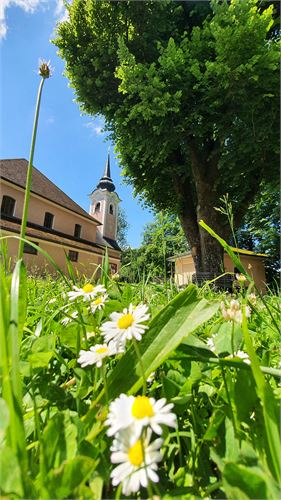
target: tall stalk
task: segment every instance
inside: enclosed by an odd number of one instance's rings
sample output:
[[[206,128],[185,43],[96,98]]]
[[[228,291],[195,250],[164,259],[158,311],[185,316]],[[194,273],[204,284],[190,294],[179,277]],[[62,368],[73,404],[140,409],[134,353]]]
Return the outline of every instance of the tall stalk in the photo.
[[[42,78],[40,82],[38,92],[34,120],[32,136],[30,152],[28,168],[27,173],[25,193],[23,213],[21,227],[20,239],[18,253],[18,259],[21,259],[23,255],[24,244],[24,240],[26,232],[27,220],[29,204],[31,186],[32,178],[32,170],[34,153],[36,140],[38,121],[40,106],[41,96],[44,83],[45,79],[51,77],[51,70],[49,62],[41,61],[39,68],[39,74]]]

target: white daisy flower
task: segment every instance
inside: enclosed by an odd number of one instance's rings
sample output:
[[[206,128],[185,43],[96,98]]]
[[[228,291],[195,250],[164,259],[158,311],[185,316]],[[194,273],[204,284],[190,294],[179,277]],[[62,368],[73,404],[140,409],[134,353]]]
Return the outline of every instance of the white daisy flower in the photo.
[[[70,301],[76,300],[78,298],[82,297],[84,301],[92,300],[100,293],[105,293],[106,291],[105,287],[103,285],[99,285],[95,286],[90,283],[86,283],[82,288],[76,287],[78,286],[73,286],[73,291],[67,293],[68,297]]]
[[[74,312],[70,314],[70,317],[66,317],[61,320],[61,323],[65,326],[71,322],[78,317],[78,311],[74,311]]]
[[[212,352],[215,352],[216,349],[214,341],[214,336],[210,337],[207,341],[207,344],[209,348]]]
[[[56,302],[56,298],[54,298],[56,297],[52,298],[49,300],[49,304],[51,304],[55,302]]]
[[[115,355],[121,352],[121,350],[117,348],[116,343],[112,341],[108,344],[98,344],[89,348],[91,349],[87,351],[81,349],[79,353],[78,363],[80,363],[82,368],[91,365],[96,364],[98,368],[101,367],[104,358]]]
[[[113,312],[110,316],[111,321],[108,321],[102,324],[101,328],[101,332],[107,342],[112,339],[119,343],[123,343],[134,338],[137,340],[141,340],[143,332],[149,327],[142,324],[150,318],[150,314],[147,313],[149,307],[141,304],[137,306],[130,304],[129,308],[125,308],[122,313]]]
[[[237,352],[233,353],[234,354],[229,357],[234,358],[236,358],[237,357],[244,361],[246,364],[250,364],[251,363],[249,358],[248,354],[243,351],[239,350]]]
[[[158,468],[157,462],[162,461],[162,455],[160,451],[163,441],[159,438],[150,443],[152,431],[149,428],[142,442],[135,434],[134,428],[130,428],[121,431],[114,440],[111,449],[111,462],[115,464],[120,464],[111,472],[112,485],[116,486],[122,482],[122,493],[127,496],[131,494],[139,491],[141,487],[147,488],[149,479],[153,482],[158,482],[159,478],[156,472]]]
[[[173,407],[173,404],[166,404],[166,399],[164,398],[157,401],[153,398],[149,398],[145,396],[129,396],[122,394],[112,402],[109,407],[109,413],[105,425],[109,426],[108,435],[111,436],[122,429],[134,424],[138,436],[141,434],[143,427],[149,425],[155,433],[160,435],[162,432],[161,424],[173,427],[176,427],[176,415],[170,411]]]
[[[97,309],[100,310],[104,307],[105,303],[108,299],[108,295],[106,294],[99,296],[90,304],[91,312],[94,314]]]

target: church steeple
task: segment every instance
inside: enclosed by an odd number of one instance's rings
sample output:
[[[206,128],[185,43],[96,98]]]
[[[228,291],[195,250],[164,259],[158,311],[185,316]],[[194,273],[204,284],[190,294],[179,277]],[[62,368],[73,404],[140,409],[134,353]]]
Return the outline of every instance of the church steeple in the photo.
[[[110,192],[114,192],[115,190],[115,186],[111,178],[110,165],[110,153],[108,152],[107,160],[106,163],[104,173],[99,182],[97,185],[97,189],[106,189]]]
[[[110,164],[110,153],[108,152],[107,158],[103,175],[97,185],[96,189],[89,195],[91,200],[90,210],[89,213],[102,224],[97,227],[97,238],[99,233],[103,238],[106,238],[112,241],[116,241],[118,210],[118,205],[121,200],[115,190],[115,186],[111,177]]]

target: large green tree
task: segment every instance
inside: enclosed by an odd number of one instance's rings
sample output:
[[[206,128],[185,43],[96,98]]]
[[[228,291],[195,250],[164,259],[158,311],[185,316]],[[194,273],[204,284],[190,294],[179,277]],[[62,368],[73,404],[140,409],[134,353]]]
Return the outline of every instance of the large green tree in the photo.
[[[279,56],[278,35],[274,26],[274,5],[253,0],[239,0],[203,2],[178,2],[167,0],[156,2],[76,0],[69,7],[69,20],[59,24],[55,42],[66,63],[66,73],[76,93],[77,101],[84,111],[91,114],[102,113],[119,153],[124,175],[144,199],[158,209],[167,209],[178,215],[192,251],[197,272],[217,272],[221,269],[222,251],[215,240],[199,226],[201,218],[226,239],[231,233],[220,213],[214,210],[219,198],[227,192],[238,208],[235,214],[236,226],[240,226],[248,207],[260,190],[261,183],[277,177],[279,168],[278,144],[279,116]]]

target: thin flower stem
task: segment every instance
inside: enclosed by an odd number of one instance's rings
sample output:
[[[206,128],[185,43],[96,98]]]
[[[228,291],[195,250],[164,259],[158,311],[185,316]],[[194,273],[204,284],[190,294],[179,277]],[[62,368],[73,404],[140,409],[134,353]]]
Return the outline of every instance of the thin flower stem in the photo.
[[[106,404],[108,404],[109,400],[108,393],[108,389],[106,375],[106,367],[104,363],[103,362],[101,369],[102,375],[104,386],[105,393],[106,399]]]
[[[153,491],[152,489],[150,480],[148,479],[147,489],[149,497],[149,499],[151,499],[152,500],[154,496]]]
[[[133,343],[140,366],[141,371],[143,379],[143,395],[145,395],[147,390],[147,385],[144,368],[141,356],[137,342],[135,338],[133,338]]]
[[[231,344],[232,354],[233,356],[235,351],[234,344],[234,321],[232,321],[231,339]]]
[[[176,435],[178,446],[179,452],[179,456],[180,466],[183,466],[183,460],[181,444],[180,439],[179,430],[177,425],[176,430]]]
[[[30,154],[28,168],[27,173],[25,193],[23,213],[21,227],[20,239],[19,246],[18,255],[18,259],[21,259],[23,255],[24,244],[24,240],[26,231],[29,202],[31,186],[33,161],[35,146],[37,131],[38,120],[40,107],[41,96],[44,82],[45,78],[42,78],[40,82],[38,91],[34,122],[32,136]]]
[[[145,454],[145,450],[143,438],[143,431],[140,438],[143,460],[146,475],[147,481],[147,490],[149,498],[150,499],[152,500],[154,495],[153,494],[153,490],[152,490],[149,477],[148,478],[146,459]]]
[[[120,483],[116,491],[115,498],[115,500],[120,500],[121,496],[122,487],[122,483]]]

